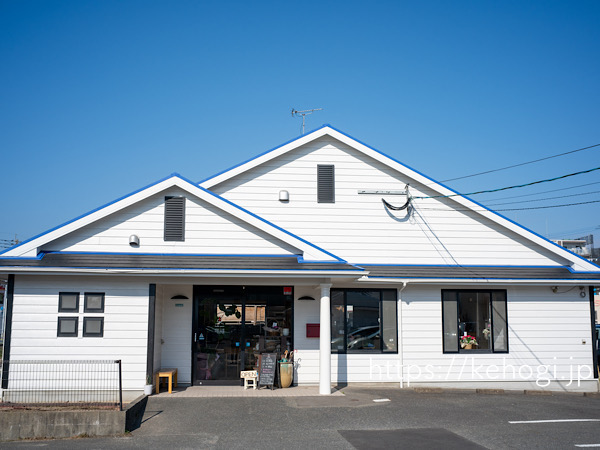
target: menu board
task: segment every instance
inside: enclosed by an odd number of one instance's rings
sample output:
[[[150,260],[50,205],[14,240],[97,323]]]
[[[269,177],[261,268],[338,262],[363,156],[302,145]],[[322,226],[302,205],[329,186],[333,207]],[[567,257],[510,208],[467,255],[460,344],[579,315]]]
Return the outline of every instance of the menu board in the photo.
[[[274,386],[277,366],[277,353],[264,353],[260,355],[259,370],[259,380],[258,382],[259,386],[271,386],[272,390]]]

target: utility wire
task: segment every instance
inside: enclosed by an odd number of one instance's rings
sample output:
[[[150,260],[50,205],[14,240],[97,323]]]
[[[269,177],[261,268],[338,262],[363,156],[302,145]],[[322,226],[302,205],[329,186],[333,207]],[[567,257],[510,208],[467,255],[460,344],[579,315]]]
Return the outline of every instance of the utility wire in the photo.
[[[446,195],[430,196],[412,197],[415,199],[442,198],[447,198],[461,196],[467,196],[485,193],[489,193],[502,191],[512,189],[526,187],[542,183],[554,181],[558,180],[595,171],[600,170],[600,166],[592,169],[564,175],[548,179],[536,181],[520,185],[517,185],[506,187],[490,190],[485,190],[473,192],[465,194],[456,194]]]
[[[600,146],[600,144],[596,144],[591,146],[590,146],[558,154],[534,160],[522,163],[512,165],[500,168],[477,173],[445,180],[440,181],[442,182],[446,182],[464,179],[481,175],[496,172],[526,165],[558,157],[574,153],[596,147]]]
[[[518,201],[509,202],[495,203],[486,203],[486,206],[495,206],[511,204],[526,203],[533,202],[550,200],[562,198],[573,197],[592,194],[600,192],[600,191],[592,191],[588,192],[567,195],[550,197],[538,199],[534,199]]]
[[[593,201],[573,203],[558,205],[543,206],[537,207],[521,208],[499,209],[494,209],[495,212],[502,211],[515,211],[532,210],[543,209],[564,207],[596,203],[600,203],[600,200],[593,200]],[[452,211],[456,211],[469,212],[469,211],[476,212],[483,212],[488,210],[486,209],[452,209]],[[448,209],[436,208],[418,208],[419,210],[440,211],[448,211]]]
[[[568,187],[557,189],[542,191],[537,193],[527,194],[497,198],[493,199],[488,199],[491,201],[503,200],[507,199],[527,197],[548,193],[561,191],[583,187],[598,184],[600,184],[600,180],[599,182],[595,182],[589,183]],[[480,200],[481,202],[488,201],[488,200],[484,200]]]

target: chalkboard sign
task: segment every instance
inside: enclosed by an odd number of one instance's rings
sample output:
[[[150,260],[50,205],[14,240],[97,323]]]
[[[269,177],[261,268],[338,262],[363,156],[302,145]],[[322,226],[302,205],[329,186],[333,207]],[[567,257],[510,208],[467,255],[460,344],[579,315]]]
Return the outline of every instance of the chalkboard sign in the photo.
[[[277,366],[277,353],[264,353],[260,355],[259,366],[259,380],[258,382],[259,386],[271,386],[272,390],[274,386]]]

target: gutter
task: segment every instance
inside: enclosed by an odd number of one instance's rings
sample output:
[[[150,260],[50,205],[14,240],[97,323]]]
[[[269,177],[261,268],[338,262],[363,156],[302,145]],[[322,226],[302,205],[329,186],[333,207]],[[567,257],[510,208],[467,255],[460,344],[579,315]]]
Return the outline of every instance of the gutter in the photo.
[[[383,278],[372,278],[367,276],[363,276],[356,281],[363,283],[390,283],[440,285],[449,285],[472,284],[527,285],[535,286],[540,285],[593,285],[600,284],[600,277],[596,279],[572,278],[574,279],[501,279],[479,278]]]

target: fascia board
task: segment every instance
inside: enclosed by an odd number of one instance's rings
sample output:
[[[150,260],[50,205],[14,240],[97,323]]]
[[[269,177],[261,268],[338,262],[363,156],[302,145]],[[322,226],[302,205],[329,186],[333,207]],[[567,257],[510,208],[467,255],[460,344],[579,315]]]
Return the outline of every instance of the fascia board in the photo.
[[[177,176],[174,174],[169,177],[147,187],[137,191],[111,203],[107,204],[55,228],[52,229],[18,245],[1,254],[4,256],[36,256],[38,248],[49,242],[53,241],[89,224],[102,219],[112,214],[173,186]]]
[[[324,126],[308,134],[262,154],[257,157],[223,172],[200,183],[201,187],[207,189],[249,170],[323,136],[328,135],[414,180],[424,185],[443,196],[461,194],[409,167],[328,125]],[[590,262],[528,229],[495,212],[463,195],[448,198],[461,206],[474,212],[523,237],[569,262],[576,271],[600,271],[600,267]]]
[[[173,174],[169,177],[121,199],[92,211],[87,214],[17,246],[4,253],[3,256],[8,257],[36,256],[38,248],[52,241],[123,209],[172,187],[178,187],[216,207],[290,245],[301,250],[304,254],[303,260],[307,262],[311,260],[320,261],[330,261],[343,262],[343,260],[292,234],[249,212],[229,201],[211,192],[196,185],[177,174]]]
[[[533,232],[478,203],[462,195],[457,195],[449,199],[470,210],[484,217],[554,253],[573,264],[577,271],[591,270],[600,271],[599,267]],[[446,196],[460,194],[453,190],[382,153],[367,146],[334,129],[329,129],[329,134],[333,137],[374,159],[394,169],[419,183],[426,185],[440,195]]]
[[[571,263],[576,271],[600,271],[600,267],[590,262],[528,229],[493,211],[461,194],[449,199],[470,210],[529,240]],[[319,132],[327,134],[360,152],[392,168],[406,176],[428,187],[443,196],[454,195],[459,193],[384,154],[341,132],[329,126],[324,126]]]
[[[393,283],[446,285],[449,284],[458,285],[462,284],[477,285],[492,285],[496,284],[501,285],[519,285],[542,286],[553,286],[557,285],[578,286],[587,286],[597,284],[600,280],[586,279],[515,279],[470,278],[412,278],[361,277],[357,281],[361,283],[369,283],[373,284],[378,283]]]

